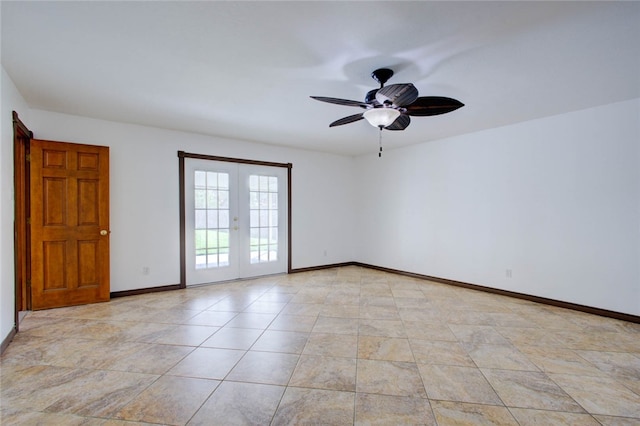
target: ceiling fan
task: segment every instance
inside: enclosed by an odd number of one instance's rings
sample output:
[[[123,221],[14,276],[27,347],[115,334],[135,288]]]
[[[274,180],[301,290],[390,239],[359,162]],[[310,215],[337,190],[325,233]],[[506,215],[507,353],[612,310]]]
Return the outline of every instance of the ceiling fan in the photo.
[[[363,102],[329,97],[310,96],[316,100],[340,105],[360,107],[366,111],[348,116],[332,122],[329,127],[343,125],[365,119],[372,125],[382,130],[405,130],[411,122],[410,116],[429,116],[449,113],[465,105],[459,101],[448,97],[430,96],[418,97],[418,91],[412,83],[384,85],[394,74],[393,70],[386,68],[381,68],[372,72],[371,77],[380,84],[380,88],[372,90],[367,93]]]

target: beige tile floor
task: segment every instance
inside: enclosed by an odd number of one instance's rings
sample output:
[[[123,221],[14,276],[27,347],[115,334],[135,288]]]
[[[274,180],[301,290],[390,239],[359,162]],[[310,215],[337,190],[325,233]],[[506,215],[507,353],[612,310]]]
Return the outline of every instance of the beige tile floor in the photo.
[[[123,425],[131,423],[185,425],[386,424],[460,425],[465,424],[536,425],[640,425],[640,325],[356,267],[329,269],[115,299],[108,303],[28,313],[21,325],[21,330],[1,358],[1,424],[5,425]]]

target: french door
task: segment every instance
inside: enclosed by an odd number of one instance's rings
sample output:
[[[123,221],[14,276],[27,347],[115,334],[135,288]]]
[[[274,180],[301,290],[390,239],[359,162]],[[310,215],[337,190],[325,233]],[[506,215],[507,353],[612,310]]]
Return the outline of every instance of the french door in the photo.
[[[186,158],[184,169],[185,231],[185,253],[186,285],[193,285],[286,272],[288,263],[288,177],[287,168],[190,158]]]

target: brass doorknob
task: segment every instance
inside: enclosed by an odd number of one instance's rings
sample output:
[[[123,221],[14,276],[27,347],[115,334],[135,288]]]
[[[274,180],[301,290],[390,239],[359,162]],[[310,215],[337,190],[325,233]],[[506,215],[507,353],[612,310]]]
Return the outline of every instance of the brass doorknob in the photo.
[[[101,230],[100,233],[101,236],[106,236],[108,233],[108,231],[106,230]]]

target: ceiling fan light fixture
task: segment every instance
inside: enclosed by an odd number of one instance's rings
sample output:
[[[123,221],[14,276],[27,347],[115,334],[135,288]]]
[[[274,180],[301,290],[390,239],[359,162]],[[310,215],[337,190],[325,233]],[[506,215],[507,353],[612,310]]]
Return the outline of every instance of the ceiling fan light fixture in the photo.
[[[370,90],[365,97],[364,102],[330,97],[311,96],[312,99],[333,104],[363,108],[363,112],[345,117],[332,122],[329,127],[339,126],[366,119],[369,124],[382,130],[399,131],[405,130],[411,122],[411,116],[417,117],[438,115],[451,112],[465,105],[456,99],[439,96],[420,96],[417,88],[411,83],[394,84],[386,86],[384,85],[393,74],[391,69],[383,68],[373,71],[372,76],[380,85],[379,89]]]
[[[397,109],[391,108],[371,108],[363,113],[364,118],[373,126],[379,128],[388,126],[394,122],[398,117],[401,113]]]

